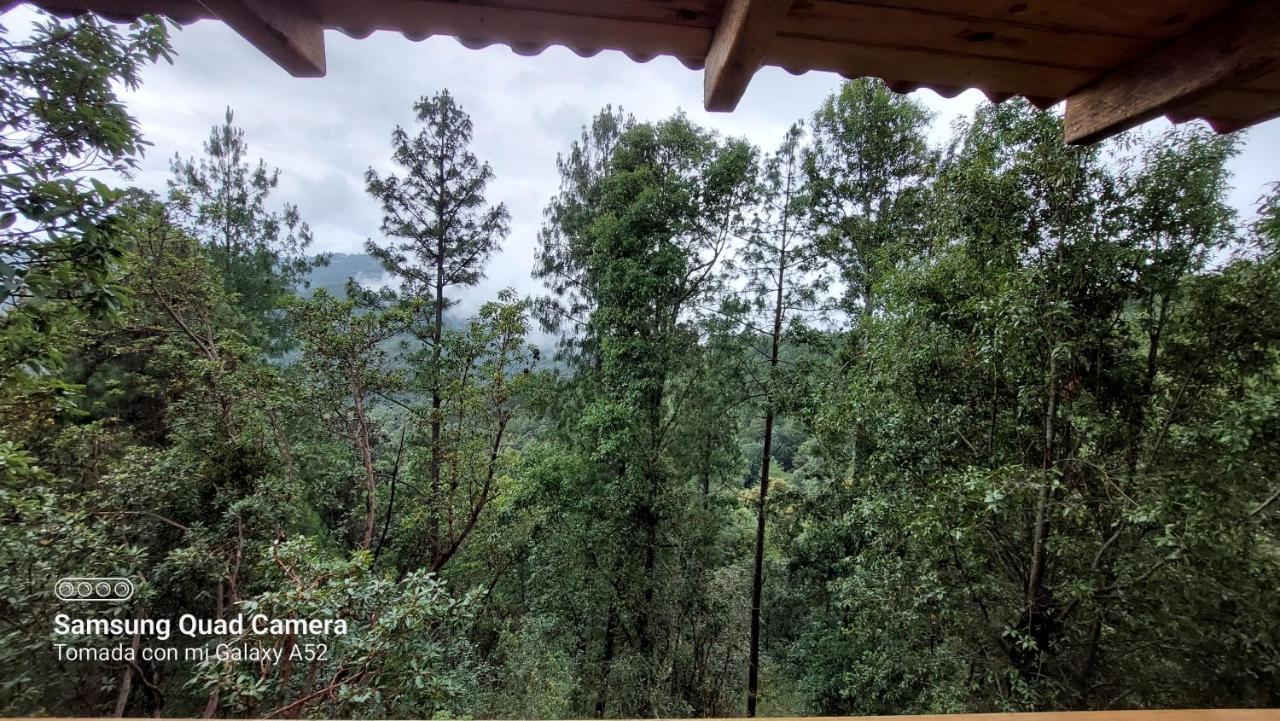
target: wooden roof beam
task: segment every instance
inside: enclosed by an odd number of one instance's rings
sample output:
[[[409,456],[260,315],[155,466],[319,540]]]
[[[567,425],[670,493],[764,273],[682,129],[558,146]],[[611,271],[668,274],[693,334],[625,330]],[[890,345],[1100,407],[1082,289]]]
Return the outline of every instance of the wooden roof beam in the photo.
[[[706,57],[704,76],[704,105],[707,111],[731,111],[735,109],[752,77],[761,64],[766,51],[792,4],[792,0],[727,0]]]
[[[323,77],[326,72],[323,26],[312,8],[302,0],[200,0],[200,4],[228,25],[263,53],[295,77]]]
[[[1248,80],[1280,66],[1280,3],[1270,0],[1250,0],[1128,65],[1119,68],[1068,96],[1065,114],[1065,140],[1073,144],[1088,144],[1121,132],[1212,93]]]

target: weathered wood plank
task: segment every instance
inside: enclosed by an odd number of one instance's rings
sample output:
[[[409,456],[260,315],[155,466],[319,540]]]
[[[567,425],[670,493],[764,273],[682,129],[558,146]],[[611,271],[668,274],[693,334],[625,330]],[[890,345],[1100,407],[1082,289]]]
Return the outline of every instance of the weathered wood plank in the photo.
[[[792,0],[727,0],[706,57],[704,76],[704,106],[709,111],[731,111],[736,107],[750,80],[761,63],[765,52],[792,4]]]
[[[958,57],[984,57],[1018,61],[1030,64],[1102,71],[1132,60],[1150,50],[1156,40],[1037,25],[1000,18],[984,18],[898,7],[831,0],[811,0],[796,4],[785,19],[779,32],[788,35],[887,48],[922,49],[951,53]]]
[[[852,4],[904,8],[961,19],[985,19],[1019,23],[1028,27],[1100,33],[1137,38],[1166,39],[1184,34],[1209,18],[1228,9],[1236,0],[941,0],[848,0]]]
[[[1272,70],[1272,71],[1253,78],[1248,79],[1237,84],[1238,88],[1253,91],[1258,91],[1280,95],[1280,70]]]
[[[215,17],[210,11],[195,0],[93,0],[89,3],[85,0],[39,0],[31,3],[58,16],[68,16],[84,12],[91,11],[113,21],[130,21],[144,14],[159,14],[182,24]]]
[[[1204,96],[1262,75],[1280,65],[1280,4],[1271,0],[1253,0],[1211,21],[1198,30],[1174,41],[1146,56],[1107,75],[1067,98],[1065,136],[1068,143],[1090,143],[1132,127],[1182,105],[1194,103]]]
[[[1168,110],[1166,114],[1171,120],[1177,116],[1186,117],[1213,118],[1223,121],[1252,121],[1264,115],[1273,115],[1280,110],[1280,94],[1239,89],[1217,91],[1191,102],[1178,105]]]
[[[598,0],[484,0],[478,4],[497,9],[536,11],[576,16],[693,26],[713,29],[717,25],[723,3],[719,0],[609,0],[605,2]]]
[[[266,55],[293,75],[299,77],[323,77],[326,71],[323,29],[319,17],[307,3],[295,0],[200,0],[201,4]]]

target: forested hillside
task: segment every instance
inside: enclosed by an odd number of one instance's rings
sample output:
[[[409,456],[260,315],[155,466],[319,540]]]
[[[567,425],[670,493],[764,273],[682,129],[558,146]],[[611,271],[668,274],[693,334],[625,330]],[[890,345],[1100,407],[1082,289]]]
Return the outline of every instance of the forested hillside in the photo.
[[[543,292],[495,294],[470,318],[454,313],[508,237],[512,214],[491,190],[495,171],[470,148],[477,118],[444,89],[424,88],[413,126],[385,128],[394,173],[371,170],[360,180],[383,217],[364,250],[378,267],[326,273],[305,217],[273,195],[282,173],[258,160],[230,110],[195,158],[175,157],[166,192],[128,187],[147,136],[116,94],[172,52],[158,20],[117,27],[85,16],[0,43],[0,714],[246,717],[683,717],[1280,705],[1280,190],[1259,201],[1256,217],[1240,217],[1226,201],[1240,139],[1192,125],[1081,147],[1063,145],[1061,116],[1015,100],[982,107],[940,146],[930,142],[928,109],[872,80],[849,81],[767,149],[675,116],[645,123],[608,106],[565,140],[532,271]],[[144,634],[59,635],[55,580],[68,576],[128,577],[138,588],[130,601],[70,610],[98,618],[343,619],[347,632],[320,637],[244,630],[169,638],[164,645],[281,650],[277,660],[65,660],[54,645],[144,647],[157,642]],[[291,650],[325,642],[325,655],[291,661]]]

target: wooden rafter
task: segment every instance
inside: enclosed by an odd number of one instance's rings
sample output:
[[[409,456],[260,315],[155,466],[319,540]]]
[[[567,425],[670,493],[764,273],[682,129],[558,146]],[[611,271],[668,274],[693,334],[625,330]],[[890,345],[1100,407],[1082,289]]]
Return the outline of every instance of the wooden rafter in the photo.
[[[326,70],[323,26],[312,8],[302,0],[200,0],[201,5],[295,77],[324,77]]]
[[[737,105],[752,77],[761,64],[768,46],[773,39],[792,4],[792,0],[727,0],[706,56],[704,78],[704,106],[709,111],[732,111]]]
[[[1067,98],[1065,128],[1066,142],[1077,144],[1091,143],[1187,105],[1191,105],[1213,93],[1231,89],[1280,67],[1280,3],[1273,0],[1251,0],[1211,21],[1201,28],[1169,43],[1142,58],[1111,72]]]

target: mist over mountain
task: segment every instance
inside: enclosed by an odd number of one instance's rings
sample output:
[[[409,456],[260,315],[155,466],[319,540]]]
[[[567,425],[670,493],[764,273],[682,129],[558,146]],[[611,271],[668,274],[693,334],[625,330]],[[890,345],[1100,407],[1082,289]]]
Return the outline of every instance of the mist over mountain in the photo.
[[[363,287],[378,290],[394,283],[393,278],[388,275],[378,260],[367,254],[345,253],[334,253],[329,255],[329,264],[313,268],[306,276],[305,285],[297,290],[302,297],[311,297],[321,287],[333,297],[346,298],[348,280],[353,279]],[[454,307],[447,309],[444,314],[444,325],[446,329],[458,330],[464,328],[468,319],[474,314],[465,306],[461,309]],[[530,339],[537,345],[551,347],[549,340],[537,336]]]
[[[306,286],[299,291],[301,295],[308,297],[314,294],[317,289],[322,288],[335,297],[345,297],[347,280],[354,279],[363,286],[369,288],[379,288],[388,284],[388,275],[377,260],[366,254],[332,253],[329,257],[328,264],[314,268],[307,276]]]

